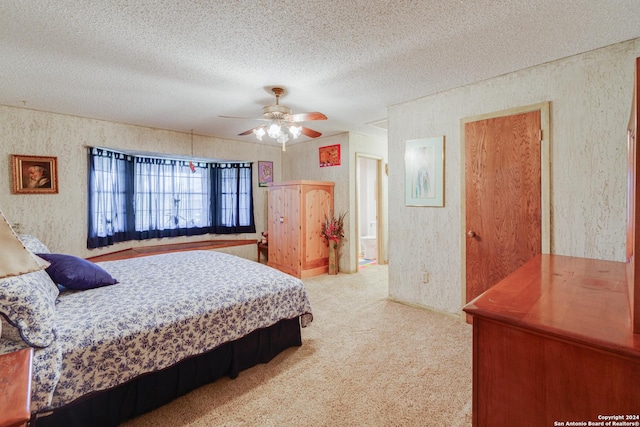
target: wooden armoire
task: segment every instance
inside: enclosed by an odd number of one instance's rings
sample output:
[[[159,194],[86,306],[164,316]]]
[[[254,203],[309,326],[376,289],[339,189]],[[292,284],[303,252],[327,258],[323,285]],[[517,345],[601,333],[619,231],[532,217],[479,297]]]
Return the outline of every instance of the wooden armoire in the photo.
[[[333,214],[333,200],[334,182],[298,180],[268,184],[268,265],[299,278],[304,278],[328,272],[328,244],[321,234],[322,226],[325,217]]]

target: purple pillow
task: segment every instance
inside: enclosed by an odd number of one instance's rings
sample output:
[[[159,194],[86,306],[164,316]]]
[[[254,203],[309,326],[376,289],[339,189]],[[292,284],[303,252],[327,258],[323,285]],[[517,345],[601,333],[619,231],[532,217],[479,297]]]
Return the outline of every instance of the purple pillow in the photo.
[[[52,254],[38,253],[36,255],[50,262],[50,266],[45,269],[54,282],[63,286],[68,289],[79,290],[85,290],[119,283],[111,275],[98,265],[90,261],[70,255],[62,254]]]

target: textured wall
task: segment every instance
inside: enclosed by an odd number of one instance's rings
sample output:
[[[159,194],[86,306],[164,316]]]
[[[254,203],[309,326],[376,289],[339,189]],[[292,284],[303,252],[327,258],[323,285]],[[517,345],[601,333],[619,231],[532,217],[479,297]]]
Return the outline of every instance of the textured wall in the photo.
[[[640,39],[623,43],[506,75],[389,108],[389,259],[390,297],[451,313],[460,313],[463,296],[461,270],[464,226],[461,214],[461,181],[464,177],[464,167],[461,163],[460,119],[547,101],[551,103],[551,128],[550,151],[551,175],[551,253],[619,261],[625,260],[626,194],[626,127],[629,119],[635,57],[640,56]],[[404,144],[407,139],[445,135],[445,208],[406,207],[404,199]],[[429,284],[422,284],[422,271],[429,272]]]
[[[10,107],[0,106],[0,169],[4,171],[4,178],[0,183],[0,208],[11,223],[19,223],[22,232],[36,235],[54,251],[68,253],[85,257],[130,247],[158,243],[175,243],[187,240],[182,238],[127,242],[102,249],[90,251],[86,249],[87,225],[87,156],[85,146],[98,146],[116,149],[183,155],[191,155],[191,136],[188,130],[184,133],[180,133]],[[11,154],[58,156],[59,194],[31,195],[16,195],[11,193]],[[196,136],[194,140],[193,154],[197,157],[250,161],[266,160],[274,162],[275,179],[280,180],[281,154],[279,146]],[[255,199],[255,216],[257,232],[266,229],[266,193],[256,190]],[[239,239],[258,239],[256,234],[235,235]],[[188,238],[194,240],[211,239],[208,235]],[[254,171],[254,188],[258,189],[256,171]]]
[[[355,220],[355,206],[356,201],[355,192],[355,152],[363,153],[379,156],[386,159],[387,151],[386,142],[369,137],[354,133],[344,133],[338,135],[320,138],[289,146],[283,157],[284,170],[282,174],[284,180],[313,180],[334,182],[334,209],[337,214],[346,211],[350,212],[345,220],[345,239],[340,251],[340,271],[352,273],[357,271],[357,262],[355,230],[351,225]],[[319,158],[318,147],[341,144],[341,162],[340,166],[324,167],[319,167]],[[383,179],[383,191],[385,195],[383,202],[383,211],[386,207],[386,179]]]

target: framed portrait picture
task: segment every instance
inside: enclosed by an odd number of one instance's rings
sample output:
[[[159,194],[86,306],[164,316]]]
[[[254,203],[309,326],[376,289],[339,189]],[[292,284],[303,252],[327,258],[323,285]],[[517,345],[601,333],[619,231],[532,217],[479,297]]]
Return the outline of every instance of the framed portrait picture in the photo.
[[[38,156],[12,155],[12,189],[14,194],[37,194],[58,193],[57,157],[52,157]]]
[[[335,145],[319,147],[319,166],[322,167],[337,166],[341,164],[340,155],[340,143]]]
[[[407,206],[425,206],[440,207],[444,206],[444,136],[410,140],[406,141],[405,154],[405,164],[406,182],[405,186]]]
[[[273,182],[273,162],[269,161],[258,161],[258,179],[259,187],[266,187],[268,182],[269,183]]]

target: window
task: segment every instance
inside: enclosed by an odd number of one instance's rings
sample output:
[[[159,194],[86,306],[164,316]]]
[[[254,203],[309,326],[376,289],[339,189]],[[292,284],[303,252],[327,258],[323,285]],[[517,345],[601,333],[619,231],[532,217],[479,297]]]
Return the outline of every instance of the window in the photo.
[[[129,221],[133,218],[132,206],[130,202],[132,195],[132,184],[133,158],[120,153],[97,149],[90,149],[89,164],[88,203],[89,212],[88,231],[88,244],[89,248],[104,246],[130,239],[126,232],[130,227]]]
[[[255,230],[252,199],[251,194],[251,169],[239,164],[218,164],[213,169],[213,203],[214,209],[218,214],[215,219],[214,226],[216,230],[231,229],[238,233],[244,232],[251,227]]]
[[[134,199],[135,203],[135,227],[136,231],[152,234],[165,230],[209,227],[211,223],[210,216],[211,209],[210,196],[210,177],[208,164],[192,164],[192,169],[189,162],[174,160],[136,157],[134,173],[135,181]]]
[[[121,241],[185,235],[245,233],[255,233],[251,179],[252,168],[250,163],[193,163],[179,160],[133,156],[96,148],[89,148],[89,228],[87,246],[93,248],[109,245]]]

